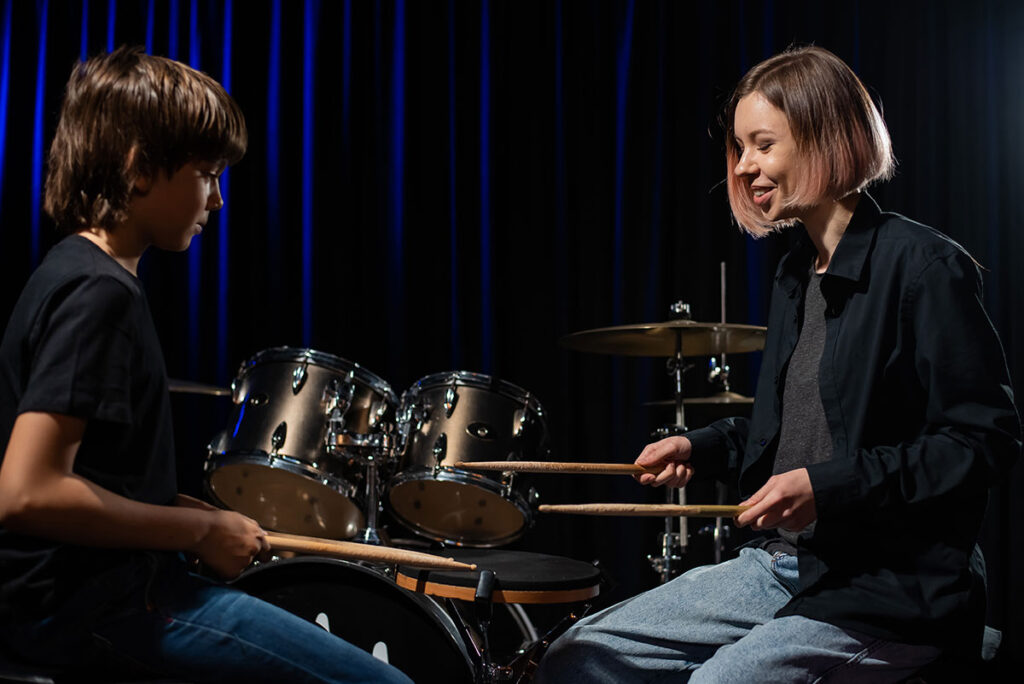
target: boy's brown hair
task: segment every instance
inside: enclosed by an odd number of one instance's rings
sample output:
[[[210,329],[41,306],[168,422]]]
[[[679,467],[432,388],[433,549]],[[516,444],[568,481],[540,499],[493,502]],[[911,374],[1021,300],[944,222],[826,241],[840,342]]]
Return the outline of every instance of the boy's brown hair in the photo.
[[[189,161],[222,161],[231,165],[243,156],[247,146],[247,129],[239,106],[215,79],[176,61],[146,54],[139,47],[121,47],[113,52],[94,57],[75,65],[68,81],[57,130],[50,149],[44,207],[62,233],[72,233],[91,226],[114,230],[126,217],[136,179],[154,177],[162,171],[168,178]]]

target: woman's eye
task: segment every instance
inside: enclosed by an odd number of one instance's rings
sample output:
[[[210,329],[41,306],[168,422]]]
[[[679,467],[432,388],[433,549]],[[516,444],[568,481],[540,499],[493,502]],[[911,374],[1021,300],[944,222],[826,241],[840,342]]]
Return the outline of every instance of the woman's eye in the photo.
[[[764,143],[758,146],[758,150],[762,152],[766,151],[771,147],[773,143],[768,142],[770,143]]]

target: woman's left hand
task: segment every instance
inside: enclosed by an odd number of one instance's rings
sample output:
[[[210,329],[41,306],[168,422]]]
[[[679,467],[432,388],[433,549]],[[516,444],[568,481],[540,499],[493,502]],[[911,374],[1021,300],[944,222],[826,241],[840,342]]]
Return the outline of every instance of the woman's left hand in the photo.
[[[736,521],[740,528],[749,524],[753,530],[780,528],[796,532],[801,531],[816,519],[816,511],[814,495],[806,467],[772,476],[753,496],[740,504],[752,507],[737,516]]]

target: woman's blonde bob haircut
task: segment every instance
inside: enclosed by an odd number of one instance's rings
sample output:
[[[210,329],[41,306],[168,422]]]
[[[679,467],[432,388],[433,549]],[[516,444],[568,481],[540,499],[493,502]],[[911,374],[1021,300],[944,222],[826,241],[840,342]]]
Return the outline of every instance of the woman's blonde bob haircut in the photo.
[[[112,231],[125,220],[137,179],[152,178],[162,171],[168,178],[190,161],[235,163],[243,156],[247,146],[247,129],[239,106],[216,80],[177,61],[145,54],[141,48],[123,47],[76,64],[67,83],[58,126],[49,152],[44,207],[62,233],[73,233],[85,228],[102,227]]]
[[[829,200],[835,201],[862,190],[873,181],[891,177],[895,164],[890,138],[883,119],[860,80],[844,62],[828,50],[812,46],[791,49],[756,65],[740,81],[728,102],[724,115],[726,135],[727,187],[731,209],[737,223],[754,237],[761,237],[795,221],[767,221],[754,203],[748,183],[734,172],[742,153],[735,138],[734,119],[737,102],[755,92],[784,113],[805,168],[792,195],[786,203],[787,207],[813,206]]]

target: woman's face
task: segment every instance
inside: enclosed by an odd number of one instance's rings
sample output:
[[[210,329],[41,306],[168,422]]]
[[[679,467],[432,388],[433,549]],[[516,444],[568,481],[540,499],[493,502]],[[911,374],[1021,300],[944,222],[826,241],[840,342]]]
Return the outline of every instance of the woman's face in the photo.
[[[743,181],[755,204],[760,210],[766,221],[798,218],[799,208],[791,206],[794,187],[802,167],[800,157],[785,114],[769,102],[757,91],[740,99],[736,106],[734,117],[735,142],[740,156],[733,172]]]

